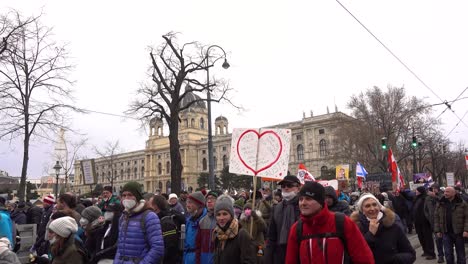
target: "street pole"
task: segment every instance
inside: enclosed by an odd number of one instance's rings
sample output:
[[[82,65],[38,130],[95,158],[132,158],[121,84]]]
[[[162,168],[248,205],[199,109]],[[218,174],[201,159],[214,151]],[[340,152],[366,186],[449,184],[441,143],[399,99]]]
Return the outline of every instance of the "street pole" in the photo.
[[[54,169],[56,173],[56,177],[55,192],[55,197],[53,198],[57,199],[58,197],[58,184],[60,171],[62,168],[62,166],[61,166],[59,161],[56,161],[56,163],[54,167],[52,168]]]
[[[416,158],[416,149],[413,145],[412,149],[413,151],[413,175],[417,173],[418,172],[416,161],[417,163]],[[415,137],[415,133],[414,128],[413,126],[413,138]]]

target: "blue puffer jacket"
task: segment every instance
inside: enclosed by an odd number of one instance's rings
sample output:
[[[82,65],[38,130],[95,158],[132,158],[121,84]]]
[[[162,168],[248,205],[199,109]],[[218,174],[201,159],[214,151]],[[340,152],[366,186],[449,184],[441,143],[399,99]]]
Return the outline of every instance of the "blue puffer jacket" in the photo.
[[[199,222],[207,213],[206,207],[205,209],[204,207],[202,214],[198,217],[195,219],[191,216],[187,219],[186,224],[186,237],[184,247],[184,260],[183,260],[185,264],[191,264],[196,263],[196,255],[195,251],[197,246],[196,243],[196,239]]]
[[[13,222],[10,217],[10,213],[4,208],[0,208],[0,237],[5,237],[9,240],[11,245],[15,245],[15,241],[13,239]]]
[[[156,213],[152,212],[147,213],[144,221],[145,233],[142,229],[141,219],[144,214],[144,201],[143,199],[133,213],[124,212],[119,221],[119,231],[117,251],[114,261],[114,263],[123,264],[132,264],[136,263],[145,264],[152,264],[159,263],[164,254],[164,243],[161,228],[160,221]]]

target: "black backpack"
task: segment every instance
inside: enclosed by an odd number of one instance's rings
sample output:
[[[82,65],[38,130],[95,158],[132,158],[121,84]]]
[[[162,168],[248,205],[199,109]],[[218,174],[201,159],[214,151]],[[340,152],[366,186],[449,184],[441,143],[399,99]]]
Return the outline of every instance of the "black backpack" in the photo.
[[[335,218],[336,232],[332,232],[316,234],[302,235],[303,228],[303,224],[301,218],[297,221],[296,232],[298,247],[300,246],[301,241],[313,238],[325,238],[338,237],[341,241],[343,245],[344,251],[344,263],[352,263],[347,250],[347,246],[346,239],[344,235],[344,226],[345,214],[337,212],[335,214]],[[328,263],[327,259],[324,260]],[[300,263],[300,261],[297,262]]]

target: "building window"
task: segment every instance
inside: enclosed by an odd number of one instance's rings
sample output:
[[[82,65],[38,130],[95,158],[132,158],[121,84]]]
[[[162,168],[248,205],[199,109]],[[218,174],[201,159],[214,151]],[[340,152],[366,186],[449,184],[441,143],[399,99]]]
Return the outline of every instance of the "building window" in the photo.
[[[158,163],[158,175],[161,175],[162,173],[162,164],[160,163]]]
[[[195,126],[195,120],[193,119],[191,119],[191,127],[194,128]]]
[[[206,150],[202,150],[202,154],[206,154]]]
[[[141,167],[141,178],[144,178],[144,167]]]
[[[167,161],[166,164],[166,174],[169,174],[170,172],[170,171],[171,167],[170,169],[171,166],[169,161]]]
[[[207,170],[207,162],[206,158],[203,158],[202,163],[202,170],[205,171]]]
[[[134,169],[134,173],[133,177],[136,179],[138,175],[136,166]]]
[[[124,178],[124,173],[123,168],[120,172],[121,179],[123,180]]]
[[[205,123],[203,118],[200,118],[200,127],[201,129],[205,129]]]
[[[214,157],[213,159],[214,163],[213,161],[214,167],[214,169],[217,169],[217,157]]]
[[[128,168],[127,171],[127,179],[130,179],[130,168]]]
[[[158,187],[159,187],[159,191],[162,191],[163,185],[164,184],[160,181],[159,180]]]
[[[168,181],[166,183],[166,193],[170,194],[171,192],[171,183],[172,182]]]
[[[300,134],[296,135],[296,140],[302,140],[302,136],[303,135]]]
[[[323,140],[320,140],[319,145],[320,156],[327,156],[327,144],[325,139],[321,139]]]
[[[158,159],[161,159],[161,155],[158,155]]]
[[[224,151],[226,151],[227,147],[226,149],[226,146],[223,146],[222,149]]]
[[[137,164],[137,161],[135,159],[134,164]]]
[[[321,177],[322,179],[328,175],[326,175],[328,171],[328,170],[327,166],[322,166],[321,169]]]
[[[304,158],[304,148],[302,144],[299,144],[297,147],[297,159],[299,160],[303,160]]]
[[[319,129],[319,134],[325,134],[325,129]]]
[[[224,168],[229,165],[228,164],[227,156],[225,155],[223,155],[223,161],[222,159],[223,164],[223,168]]]

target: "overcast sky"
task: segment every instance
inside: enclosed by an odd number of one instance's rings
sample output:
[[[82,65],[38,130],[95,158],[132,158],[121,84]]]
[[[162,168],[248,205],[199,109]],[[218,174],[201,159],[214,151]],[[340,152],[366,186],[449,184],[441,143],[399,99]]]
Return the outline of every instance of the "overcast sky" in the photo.
[[[218,44],[226,50],[231,67],[227,70],[221,69],[221,63],[211,71],[216,77],[227,79],[236,91],[230,95],[235,103],[243,106],[247,110],[240,113],[227,104],[213,105],[213,118],[224,114],[229,120],[230,130],[235,127],[259,127],[300,120],[304,111],[308,117],[313,110],[314,115],[326,114],[327,105],[333,112],[335,103],[339,110],[347,113],[346,104],[351,96],[374,86],[385,88],[388,84],[406,88],[408,94],[424,98],[427,103],[433,104],[455,99],[468,85],[468,38],[466,31],[468,24],[468,1],[410,1],[404,0],[380,1],[342,0],[343,4],[357,17],[415,72],[436,94],[432,93],[394,58],[335,1],[150,1],[4,1],[0,2],[0,10],[17,9],[25,15],[36,15],[43,11],[42,24],[53,27],[56,40],[68,43],[76,68],[70,77],[77,82],[74,87],[77,107],[121,115],[127,108],[141,82],[146,81],[145,73],[150,63],[147,46],[162,44],[162,35],[170,31],[180,32],[180,42],[198,41],[204,44]],[[74,128],[87,135],[90,144],[82,153],[93,157],[92,146],[102,146],[105,141],[119,140],[125,151],[142,150],[148,133],[139,129],[139,122],[101,114],[75,115],[72,120]],[[53,167],[54,161],[49,157],[55,145],[49,142],[32,142],[28,174],[32,179],[43,175],[44,167]],[[22,162],[22,146],[20,141],[0,144],[0,169],[19,176]],[[461,123],[448,137],[453,141],[468,141],[468,127]],[[446,135],[459,122],[449,110],[442,115]],[[460,118],[468,111],[468,98],[454,103],[452,108]],[[443,106],[433,107],[435,117],[444,110]],[[468,90],[461,96],[468,97]],[[468,116],[463,121],[468,124]]]

